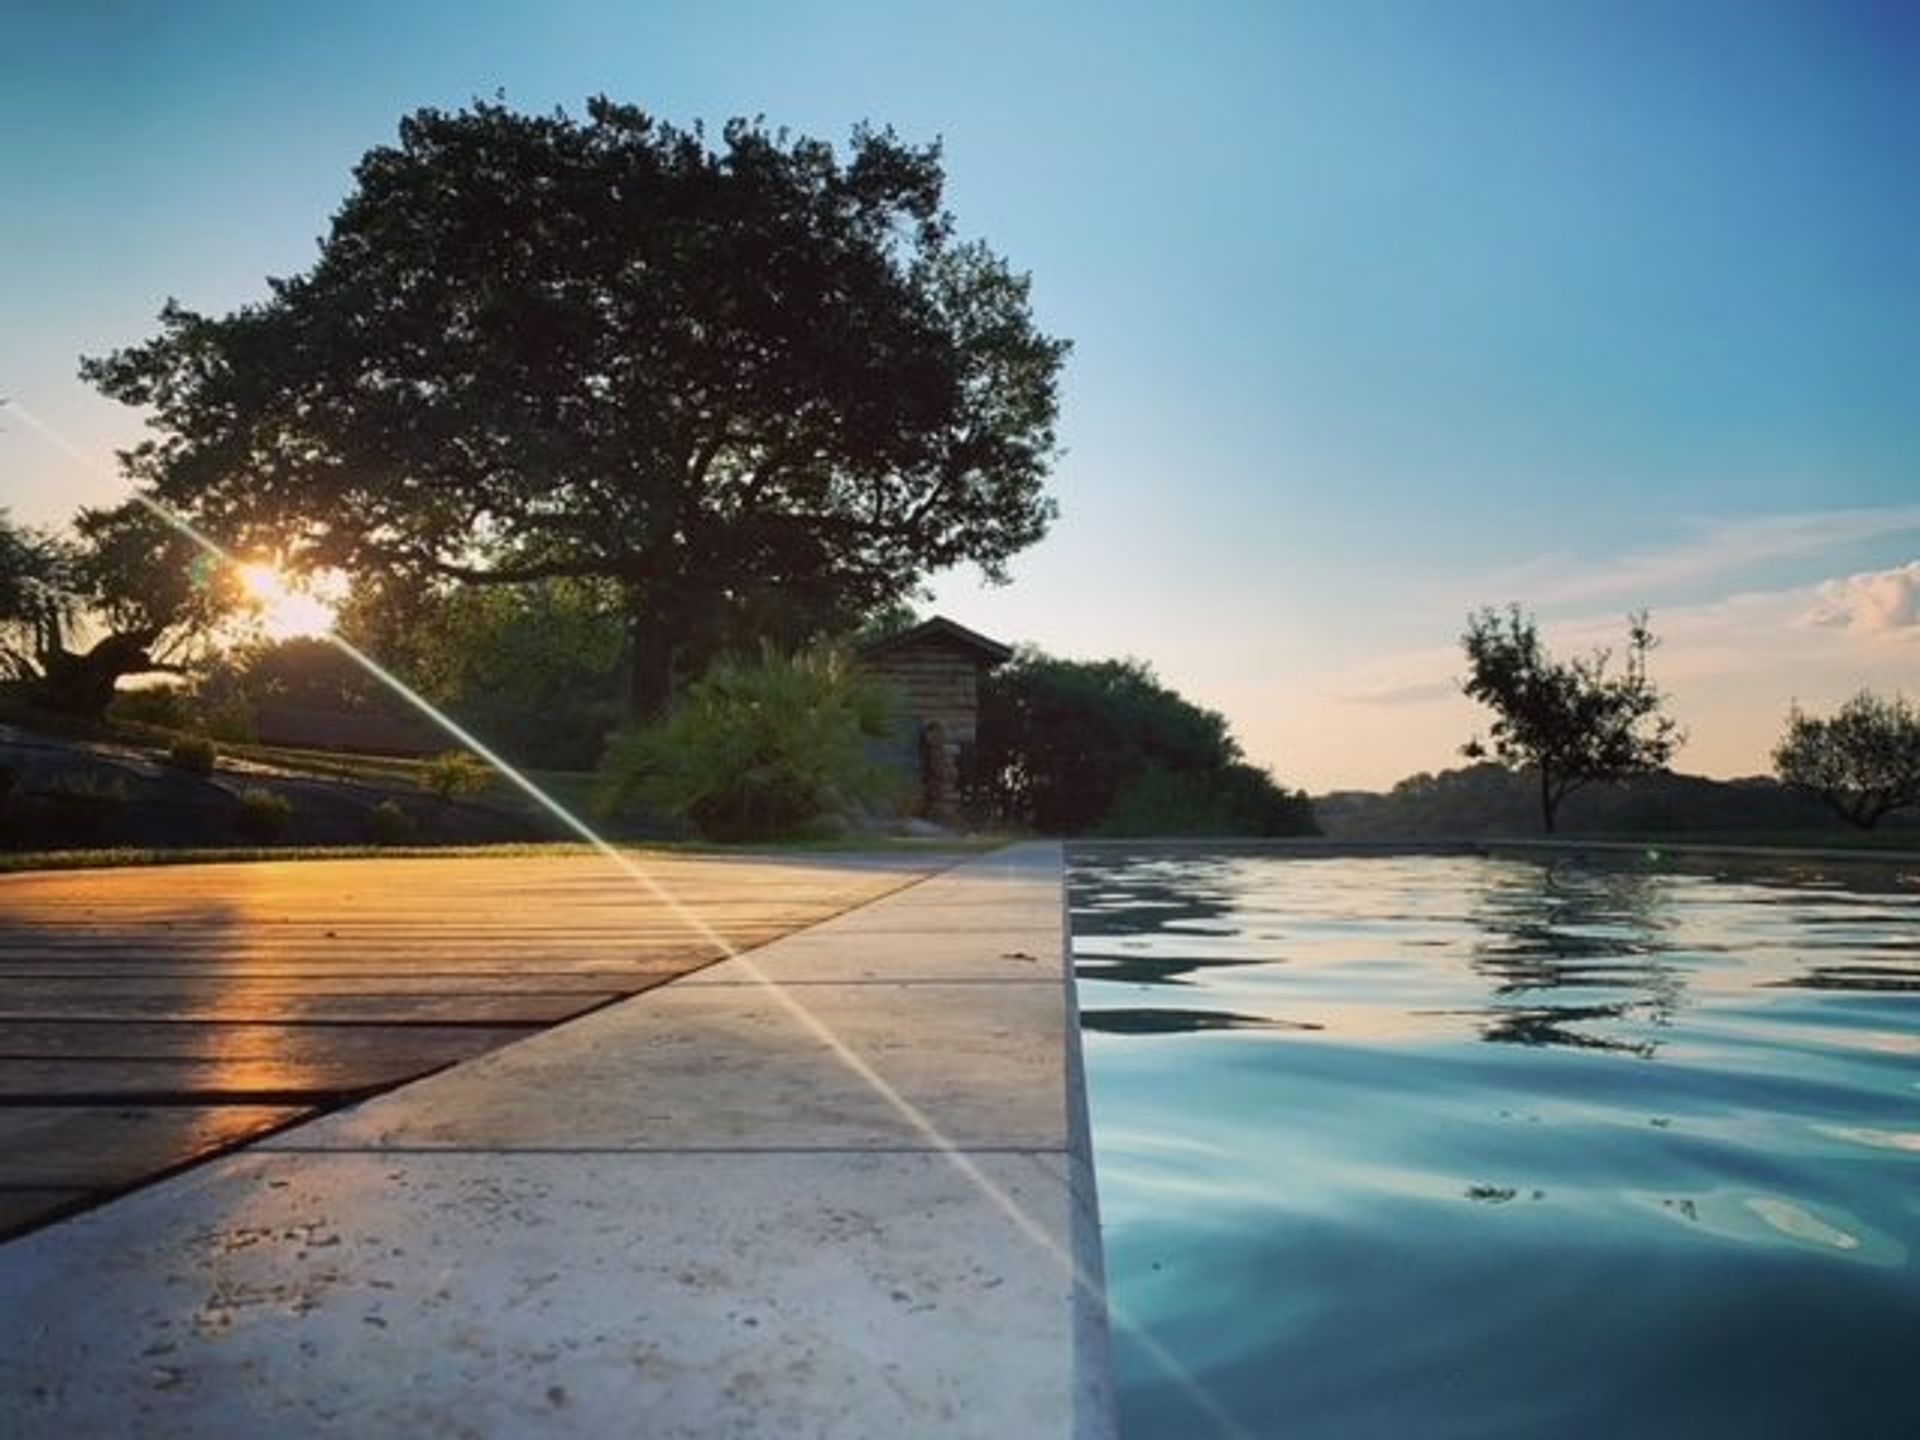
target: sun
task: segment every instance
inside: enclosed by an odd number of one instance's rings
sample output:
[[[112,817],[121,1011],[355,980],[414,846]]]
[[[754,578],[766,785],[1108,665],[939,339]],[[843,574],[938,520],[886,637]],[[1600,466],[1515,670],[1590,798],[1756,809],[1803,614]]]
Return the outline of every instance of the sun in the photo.
[[[249,562],[239,565],[237,572],[241,586],[257,610],[259,622],[268,636],[275,640],[299,637],[321,637],[331,632],[336,616],[337,600],[321,580],[303,581],[297,587],[283,572],[267,562]]]

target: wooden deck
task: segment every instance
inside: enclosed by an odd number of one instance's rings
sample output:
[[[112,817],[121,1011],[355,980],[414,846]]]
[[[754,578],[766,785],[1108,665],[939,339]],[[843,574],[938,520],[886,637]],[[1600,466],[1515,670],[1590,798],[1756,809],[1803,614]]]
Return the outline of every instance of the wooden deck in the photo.
[[[667,981],[725,953],[648,890],[595,856],[313,861],[0,875],[0,1238],[273,1131]],[[685,909],[736,950],[754,947],[905,886],[943,862],[648,857],[643,865]]]

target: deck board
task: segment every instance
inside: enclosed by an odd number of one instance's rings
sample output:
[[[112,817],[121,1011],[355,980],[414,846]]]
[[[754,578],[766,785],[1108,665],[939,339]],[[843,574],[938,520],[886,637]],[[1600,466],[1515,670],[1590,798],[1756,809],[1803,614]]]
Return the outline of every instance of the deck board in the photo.
[[[0,875],[0,1236],[248,1141],[269,1130],[455,1063],[876,899],[946,864],[938,855],[897,863],[649,856],[642,864],[660,888],[636,882],[595,856],[306,861]]]

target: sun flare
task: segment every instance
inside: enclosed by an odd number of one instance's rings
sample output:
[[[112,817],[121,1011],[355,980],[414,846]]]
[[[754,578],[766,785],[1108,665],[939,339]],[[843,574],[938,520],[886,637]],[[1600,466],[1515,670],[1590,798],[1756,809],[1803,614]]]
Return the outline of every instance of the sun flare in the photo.
[[[238,576],[243,589],[256,608],[260,624],[269,637],[276,640],[304,636],[319,637],[330,633],[336,617],[337,599],[320,580],[302,581],[297,587],[285,574],[269,563],[249,562],[238,566]]]

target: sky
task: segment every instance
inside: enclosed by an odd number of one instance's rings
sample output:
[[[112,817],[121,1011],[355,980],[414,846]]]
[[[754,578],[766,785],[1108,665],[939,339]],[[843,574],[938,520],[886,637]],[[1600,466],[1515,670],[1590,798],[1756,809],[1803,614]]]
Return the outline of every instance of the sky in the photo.
[[[1057,524],[996,589],[965,570],[934,579],[934,608],[975,629],[1072,657],[1137,656],[1186,696],[1225,712],[1251,758],[1306,789],[1373,788],[1452,764],[1483,717],[1458,692],[1461,629],[1477,606],[1525,604],[1556,651],[1623,642],[1627,612],[1647,608],[1661,642],[1652,667],[1690,737],[1678,768],[1720,776],[1762,772],[1790,705],[1828,709],[1862,686],[1920,694],[1920,104],[1920,9],[1901,3],[1516,0],[1201,0],[1188,4],[541,1],[287,4],[10,0],[0,51],[0,390],[67,439],[76,457],[0,410],[0,505],[37,524],[124,494],[111,453],[139,435],[140,418],[80,383],[77,360],[146,338],[165,298],[223,312],[308,266],[357,159],[411,110],[493,96],[538,111],[603,93],[679,123],[745,114],[838,142],[863,119],[942,143],[957,224],[1031,274],[1038,322],[1075,343],[1064,380]]]

